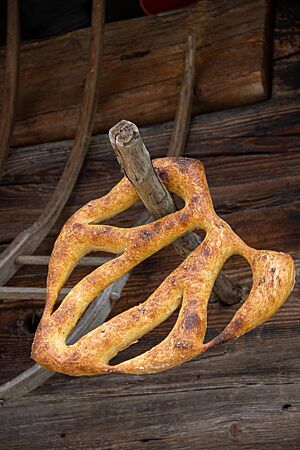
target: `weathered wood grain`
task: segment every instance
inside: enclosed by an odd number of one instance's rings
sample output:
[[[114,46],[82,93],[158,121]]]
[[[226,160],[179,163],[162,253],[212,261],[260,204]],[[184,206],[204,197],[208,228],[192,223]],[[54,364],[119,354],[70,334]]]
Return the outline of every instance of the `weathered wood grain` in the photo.
[[[299,141],[298,136],[275,138],[258,137],[231,139],[210,139],[197,144],[195,135],[192,133],[186,152],[187,157],[199,157],[205,166],[215,206],[218,212],[222,215],[260,207],[291,206],[299,197],[299,168],[300,164]],[[58,153],[55,178],[49,179],[47,172],[47,152],[43,152],[43,147],[30,148],[30,153],[35,173],[39,173],[36,183],[28,183],[20,181],[20,183],[0,186],[0,193],[2,201],[0,205],[0,242],[7,242],[32,223],[37,218],[55,186],[57,177],[67,157],[59,153],[59,146],[53,146]],[[85,163],[83,172],[66,208],[56,225],[51,232],[52,236],[57,234],[63,223],[74,211],[92,198],[98,197],[106,193],[121,177],[118,167],[109,153],[106,142],[106,136],[98,140],[99,145],[94,143]],[[27,153],[16,152],[16,161],[11,154],[10,160],[15,172],[13,179],[18,180],[27,165]],[[141,208],[136,207],[129,210],[126,215],[119,216],[114,223],[129,226],[129,221],[137,218]],[[159,144],[155,143],[153,156],[163,156],[163,152],[157,149]],[[148,147],[151,151],[152,142],[146,139],[149,135],[145,130],[145,142],[149,141]],[[99,176],[95,178],[94,172],[99,172]],[[162,134],[159,128],[157,139]],[[214,154],[213,158],[208,156],[209,152]],[[9,228],[5,225],[9,222],[11,224]],[[104,153],[101,159],[102,148]]]
[[[201,0],[189,7],[160,15],[107,24],[105,28],[103,79],[101,93],[98,98],[101,108],[97,111],[94,132],[106,131],[123,117],[142,125],[174,119],[184,64],[185,45],[188,34],[194,30],[197,41],[197,63],[199,70],[195,87],[199,100],[194,105],[194,113],[251,103],[268,98],[269,63],[271,47],[264,40],[270,25],[269,14],[269,1],[257,0],[254,8],[252,3],[245,0],[220,0],[215,4],[208,0]],[[22,145],[71,138],[75,132],[84,82],[89,29],[82,29],[52,40],[23,44],[21,54],[20,90],[22,94],[18,106],[18,119],[13,136],[12,145]],[[3,74],[0,69],[0,89],[3,82]],[[0,67],[3,67],[3,56],[0,52]]]
[[[115,398],[108,396],[101,397],[94,392],[80,390],[71,395],[62,395],[60,403],[47,398],[33,397],[30,405],[17,405],[20,413],[16,418],[13,406],[6,408],[2,423],[12,448],[17,448],[30,439],[30,448],[35,449],[45,448],[51,442],[52,448],[100,449],[157,449],[166,448],[170,449],[211,448],[212,436],[215,448],[228,448],[232,449],[243,448],[252,449],[255,442],[255,448],[264,449],[282,449],[283,444],[296,450],[299,437],[299,401],[294,399],[299,388],[299,383],[283,384],[244,385],[237,387],[226,386],[203,390],[196,385],[186,391],[168,389],[165,393],[146,393],[135,396],[121,395]],[[37,400],[45,413],[40,415],[36,406]],[[25,422],[21,419],[25,416],[31,416],[32,422]],[[22,426],[22,433],[15,433],[15,429]],[[160,426],[163,414],[164,426]],[[68,421],[64,411],[68,411]],[[107,423],[111,425],[107,433]],[[278,433],[274,434],[274,429],[278,429]],[[36,438],[32,439],[33,431]],[[168,413],[163,413],[167,407]],[[126,426],[119,426],[124,424],[126,419]],[[64,408],[60,407],[63,401]]]
[[[300,392],[299,315],[300,285],[297,281],[293,295],[270,321],[247,335],[168,372],[147,376],[113,376],[78,379],[58,375],[34,392],[8,407],[0,408],[1,443],[7,448],[118,449],[217,449],[280,450],[284,448],[299,449]],[[291,252],[295,260],[298,277],[300,272],[299,193],[299,165],[300,105],[297,83],[298,73],[296,0],[280,0],[276,3],[281,15],[276,20],[275,55],[280,53],[274,65],[274,86],[272,99],[260,104],[193,118],[186,154],[204,161],[215,204],[218,210],[247,243],[260,248],[270,248]],[[51,193],[70,151],[71,141],[17,149],[10,153],[0,191],[0,251],[17,233],[15,211],[29,223],[39,211],[39,205],[34,205],[33,198],[42,203]],[[34,315],[42,311],[43,301],[34,300],[1,305],[0,324],[0,380],[4,382],[31,365],[29,356],[34,326],[30,328]],[[122,176],[110,152],[108,136],[97,136],[93,140],[77,186],[58,226],[37,250],[40,255],[49,254],[62,221],[83,203],[106,192]],[[170,247],[155,255],[134,270],[115,314],[144,300],[178,263],[178,257]],[[173,124],[167,123],[142,130],[145,143],[154,157],[166,154]],[[212,337],[225,326],[234,313],[235,307],[224,306],[213,298],[209,308],[208,337]],[[43,286],[47,273],[46,267],[25,266],[11,281],[14,286]],[[174,317],[123,353],[123,357],[142,352],[164,337],[172,323]],[[243,284],[251,284],[251,270],[243,260],[236,258],[229,260],[223,269],[234,279]],[[117,222],[126,226],[137,217],[141,207],[137,206],[126,216],[117,217]],[[82,278],[89,269],[82,267],[75,271],[68,286]],[[23,226],[20,219],[17,230]]]

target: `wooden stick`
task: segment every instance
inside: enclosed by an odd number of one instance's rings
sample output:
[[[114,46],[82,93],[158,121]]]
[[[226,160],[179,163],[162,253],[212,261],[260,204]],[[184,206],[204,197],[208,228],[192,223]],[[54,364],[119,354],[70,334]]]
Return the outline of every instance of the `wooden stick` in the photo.
[[[34,300],[45,300],[47,292],[47,288],[31,287],[14,287],[0,286],[0,301],[12,301],[25,300],[29,301]],[[121,295],[123,289],[127,281],[128,277],[121,277],[122,282],[113,283],[111,292],[110,297],[111,300],[115,301],[119,299]],[[71,290],[71,288],[62,288],[59,293],[58,298],[58,303],[60,303]]]
[[[11,301],[24,300],[45,300],[46,296],[47,290],[46,288],[32,287],[14,287],[0,286],[0,300],[7,300]],[[58,301],[60,301],[70,292],[71,288],[63,288],[60,292],[58,297]]]
[[[186,143],[189,127],[191,117],[194,88],[196,73],[196,37],[194,33],[188,36],[184,73],[180,91],[178,104],[176,112],[175,123],[173,129],[169,147],[168,156],[172,156],[176,157],[183,155]]]
[[[126,274],[103,291],[92,303],[88,308],[86,312],[77,325],[67,340],[68,345],[75,342],[88,332],[94,329],[99,325],[104,322],[111,312],[116,302],[120,297],[122,290],[128,279],[129,274]],[[33,366],[20,374],[0,387],[0,406],[4,406],[7,402],[25,395],[39,386],[54,375],[56,373],[42,367],[38,364],[34,364]]]
[[[150,158],[149,154],[139,134],[138,128],[132,123],[123,120],[113,127],[109,132],[110,141],[120,165],[128,179],[132,182],[142,201],[152,216],[158,219],[168,214],[175,212],[176,208],[170,194],[154,170]],[[198,246],[200,239],[195,233],[189,233],[178,239],[174,244],[176,250],[181,256],[185,257]]]
[[[16,264],[25,265],[48,265],[50,258],[50,256],[38,255],[21,255],[16,258],[15,262]],[[77,264],[77,266],[94,267],[99,266],[112,259],[114,257],[83,257]]]
[[[150,213],[157,219],[174,212],[176,208],[171,196],[159,178],[152,165],[150,156],[140,136],[139,131],[136,125],[130,122],[123,120],[111,129],[109,133],[110,142],[116,154],[116,156],[125,174],[134,186],[140,198]],[[231,304],[239,302],[243,297],[243,291],[241,287],[233,284],[223,272],[216,280],[214,287],[214,292],[224,303]],[[185,257],[198,246],[201,241],[198,235],[192,232],[190,232],[176,240],[173,244],[176,250],[181,256]]]
[[[73,189],[85,157],[93,127],[96,106],[99,93],[99,86],[101,70],[101,65],[103,49],[104,11],[104,0],[94,0],[93,5],[93,9],[91,31],[91,40],[88,69],[81,107],[80,112],[79,122],[74,144],[62,175],[51,198],[40,217],[33,225],[23,232],[19,234],[0,256],[0,285],[5,284],[14,274],[18,270],[20,266],[15,263],[17,257],[24,254],[32,254],[40,244],[51,229],[59,216]]]
[[[7,1],[7,27],[6,50],[6,57],[4,82],[3,101],[0,122],[0,179],[2,175],[4,165],[9,150],[10,140],[14,125],[15,119],[15,114],[17,99],[19,72],[20,37],[19,20],[19,13],[18,0]]]

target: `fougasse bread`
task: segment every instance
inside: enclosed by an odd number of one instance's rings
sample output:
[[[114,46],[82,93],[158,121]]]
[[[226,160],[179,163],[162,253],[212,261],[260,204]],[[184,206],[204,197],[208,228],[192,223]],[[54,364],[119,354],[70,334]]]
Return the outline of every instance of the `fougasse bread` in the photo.
[[[154,167],[169,191],[181,197],[186,204],[182,209],[153,222],[132,228],[121,228],[99,223],[129,208],[139,199],[130,182],[125,177],[104,197],[91,201],[74,214],[66,223],[57,239],[50,259],[47,286],[47,296],[44,312],[33,342],[32,356],[35,361],[49,369],[75,376],[114,373],[129,373],[140,374],[164,371],[197,356],[215,346],[236,338],[258,326],[270,318],[287,299],[294,285],[294,264],[290,255],[279,252],[251,248],[233,232],[229,225],[215,213],[209,191],[203,166],[198,160],[186,158],[164,158],[153,160]],[[117,315],[84,336],[72,345],[66,345],[66,339],[91,302],[108,286],[144,260],[168,245],[187,232],[199,228],[206,232],[205,239],[165,280],[146,301]],[[222,332],[209,342],[204,343],[207,324],[207,306],[216,277],[227,259],[233,255],[240,255],[248,261],[253,273],[253,284],[249,295]],[[179,307],[179,313],[175,325],[165,339],[145,353],[115,365],[109,365],[111,359],[167,319]],[[75,266],[82,257],[92,251],[106,251],[119,255],[97,268],[75,285],[54,312],[54,308],[60,290]]]

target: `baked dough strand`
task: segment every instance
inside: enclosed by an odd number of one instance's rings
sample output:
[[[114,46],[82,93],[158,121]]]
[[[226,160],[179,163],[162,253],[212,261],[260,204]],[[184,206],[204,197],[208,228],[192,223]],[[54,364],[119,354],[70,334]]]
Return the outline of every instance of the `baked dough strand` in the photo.
[[[184,199],[185,205],[181,210],[148,224],[132,228],[121,228],[100,224],[104,221],[127,209],[137,201],[138,197],[131,183],[125,177],[104,197],[91,201],[74,214],[66,223],[57,239],[50,259],[47,283],[47,295],[45,309],[34,339],[32,350],[33,359],[46,368],[71,375],[92,375],[116,372],[123,373],[148,373],[162,371],[182,363],[217,345],[238,337],[269,319],[287,299],[294,285],[294,263],[289,255],[273,251],[254,249],[246,245],[214,211],[203,167],[199,161],[187,158],[164,158],[154,160],[154,166],[169,191]],[[109,285],[140,263],[184,234],[198,228],[207,232],[204,241],[175,269],[146,301],[112,318],[71,345],[66,345],[66,339],[91,302]],[[253,271],[253,286],[247,298],[224,330],[212,340],[204,344],[207,321],[207,305],[217,275],[228,258],[237,253],[248,261]],[[180,306],[180,311],[174,327],[164,340],[145,353],[116,365],[110,365],[109,361],[118,353],[130,345],[164,321]],[[53,312],[59,292],[80,259],[90,252],[102,250],[114,253],[118,256],[95,270],[81,280],[69,293],[58,308]]]

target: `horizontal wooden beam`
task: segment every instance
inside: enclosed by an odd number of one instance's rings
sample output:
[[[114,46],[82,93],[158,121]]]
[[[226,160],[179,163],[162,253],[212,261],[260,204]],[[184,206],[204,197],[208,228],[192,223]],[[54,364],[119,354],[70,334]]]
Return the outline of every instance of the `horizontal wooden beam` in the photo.
[[[11,301],[20,300],[44,300],[46,297],[46,292],[47,292],[46,288],[30,287],[11,287],[3,286],[5,287],[0,286],[0,300],[13,300]],[[57,299],[61,301],[70,291],[70,288],[62,288]]]
[[[195,90],[197,97],[193,105],[193,113],[222,109],[260,101],[269,95],[269,62],[272,48],[267,37],[269,27],[268,1],[262,0],[251,2],[236,0],[220,0],[216,2],[201,0],[189,7],[163,14],[110,23],[105,26],[104,53],[101,90],[97,102],[101,106],[96,113],[94,133],[105,132],[123,117],[141,126],[174,119],[184,68],[186,41],[188,34],[194,32],[197,44],[197,65]],[[20,97],[18,101],[17,121],[12,138],[12,145],[47,142],[73,137],[77,126],[87,61],[89,30],[84,28],[53,39],[23,44],[21,50]],[[4,80],[4,49],[0,53],[0,90],[1,96]]]
[[[29,265],[48,265],[50,258],[50,256],[38,255],[21,255],[16,258],[15,262],[16,264]],[[111,257],[84,257],[79,261],[77,265],[79,266],[92,267],[96,267],[101,265],[113,258]]]
[[[46,297],[47,289],[38,287],[14,287],[0,286],[0,300],[16,301],[21,300],[44,300]],[[112,285],[110,292],[110,297],[112,301],[117,301],[121,297],[122,291],[128,279],[129,273]],[[66,295],[71,291],[71,288],[62,288],[59,294],[58,299],[59,302],[63,300]],[[101,306],[100,311],[101,313]]]

